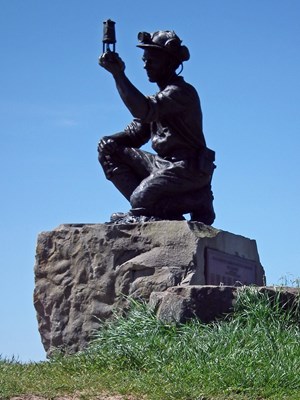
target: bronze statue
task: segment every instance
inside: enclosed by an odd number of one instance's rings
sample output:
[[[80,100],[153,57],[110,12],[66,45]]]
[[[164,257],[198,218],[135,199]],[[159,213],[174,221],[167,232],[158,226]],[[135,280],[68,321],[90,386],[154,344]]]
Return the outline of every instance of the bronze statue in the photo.
[[[134,118],[122,132],[103,137],[98,144],[99,160],[107,179],[111,181],[130,203],[132,208],[128,213],[114,213],[111,218],[112,222],[156,219],[179,220],[184,219],[183,214],[189,213],[192,221],[198,221],[211,225],[215,218],[211,181],[214,169],[214,152],[207,148],[202,128],[202,114],[199,97],[194,87],[187,83],[176,72],[190,56],[187,48],[173,31],[158,31],[153,33],[142,32],[138,34],[139,48],[143,49],[144,68],[150,81],[158,85],[159,91],[151,96],[145,96],[132,84],[125,74],[125,64],[116,52],[108,48],[99,59],[99,64],[113,75],[119,95]],[[139,148],[151,139],[153,150],[158,154],[152,154]],[[104,43],[110,43],[109,39]]]

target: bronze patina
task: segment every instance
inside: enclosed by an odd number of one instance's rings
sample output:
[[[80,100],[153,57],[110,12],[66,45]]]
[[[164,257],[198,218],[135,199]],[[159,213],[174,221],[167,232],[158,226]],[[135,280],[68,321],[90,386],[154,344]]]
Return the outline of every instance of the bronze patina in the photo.
[[[202,126],[202,112],[199,97],[195,88],[176,72],[190,56],[189,51],[174,31],[139,32],[138,37],[139,42],[137,46],[143,50],[144,67],[149,81],[158,84],[158,92],[149,96],[142,94],[131,82],[125,74],[125,63],[115,51],[115,42],[114,23],[105,21],[103,46],[105,50],[99,59],[99,65],[108,71],[114,79],[118,93],[133,117],[133,121],[119,133],[103,137],[98,144],[99,161],[106,176],[125,197],[130,202],[131,210],[127,213],[115,213],[111,218],[112,222],[131,222],[155,219],[182,220],[184,214],[190,214],[191,220],[198,221],[211,225],[215,219],[211,182],[214,169],[215,152],[207,148]],[[140,149],[147,141],[151,141],[154,154]],[[108,47],[113,44],[113,51]]]

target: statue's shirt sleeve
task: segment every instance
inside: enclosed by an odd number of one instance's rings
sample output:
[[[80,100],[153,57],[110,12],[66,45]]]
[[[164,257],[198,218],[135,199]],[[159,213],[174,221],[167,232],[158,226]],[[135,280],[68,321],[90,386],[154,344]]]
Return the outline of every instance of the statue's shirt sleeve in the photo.
[[[192,92],[189,93],[181,87],[176,85],[169,85],[163,90],[154,95],[147,97],[148,101],[148,112],[146,116],[143,120],[145,122],[149,122],[160,121],[164,116],[178,113],[182,113],[192,103],[193,99]]]
[[[155,144],[154,149],[161,153],[163,144],[164,147],[163,153],[172,153],[175,147],[181,147],[195,149],[205,145],[205,141],[202,129],[202,114],[200,102],[198,95],[194,87],[184,81],[183,79],[178,77],[175,82],[172,83],[155,95],[147,97],[148,101],[148,112],[143,121],[151,124],[152,128],[152,140]],[[163,131],[164,139],[162,136]],[[160,147],[158,150],[158,144]]]

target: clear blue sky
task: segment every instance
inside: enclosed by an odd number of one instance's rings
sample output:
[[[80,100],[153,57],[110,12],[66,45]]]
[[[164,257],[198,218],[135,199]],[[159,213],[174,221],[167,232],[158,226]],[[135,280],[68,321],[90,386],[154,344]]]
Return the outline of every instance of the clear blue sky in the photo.
[[[32,297],[34,282],[33,272],[36,241],[39,232],[51,230],[62,223],[81,222],[105,223],[113,211],[126,211],[129,205],[104,177],[97,161],[96,147],[100,136],[120,131],[132,118],[117,95],[111,76],[97,65],[98,56],[101,52],[102,22],[109,17],[117,22],[117,49],[126,63],[126,73],[144,94],[154,94],[156,86],[148,82],[142,67],[141,50],[136,47],[138,31],[154,31],[160,29],[174,29],[190,49],[191,59],[185,65],[183,76],[198,89],[202,104],[207,144],[217,152],[217,165],[213,185],[217,217],[214,227],[256,239],[262,263],[266,271],[268,284],[279,283],[282,276],[294,279],[299,277],[300,253],[299,239],[300,171],[299,164],[300,136],[300,2],[296,0],[205,0],[161,2],[80,0],[0,0],[1,9],[0,18],[0,126],[1,222],[0,355],[10,357],[14,355],[23,361],[44,359],[45,355],[39,337]]]

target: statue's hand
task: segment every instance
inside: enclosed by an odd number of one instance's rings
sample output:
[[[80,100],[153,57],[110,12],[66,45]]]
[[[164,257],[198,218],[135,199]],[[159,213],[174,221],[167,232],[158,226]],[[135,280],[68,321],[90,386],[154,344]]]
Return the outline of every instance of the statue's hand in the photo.
[[[114,76],[117,75],[125,70],[125,64],[121,58],[119,57],[118,53],[112,52],[106,52],[99,57],[99,65],[106,69],[109,72]]]
[[[99,141],[98,146],[98,152],[103,154],[104,155],[110,155],[114,153],[116,151],[117,147],[115,140],[109,137],[104,137]]]

